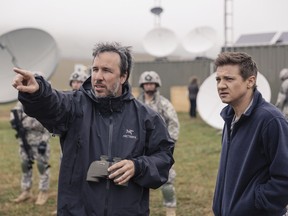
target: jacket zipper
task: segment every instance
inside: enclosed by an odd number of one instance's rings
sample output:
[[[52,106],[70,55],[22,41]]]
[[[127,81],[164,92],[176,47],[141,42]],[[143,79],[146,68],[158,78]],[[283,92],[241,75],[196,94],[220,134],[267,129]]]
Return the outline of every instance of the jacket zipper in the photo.
[[[76,161],[78,153],[80,147],[80,143],[79,139],[78,139],[76,147],[76,149],[74,157],[72,169],[69,183],[70,185],[72,183],[72,179],[75,168]]]
[[[109,129],[108,146],[108,158],[111,159],[112,155],[112,143],[113,127],[113,119],[112,114],[109,118]],[[104,216],[107,216],[108,214],[108,202],[109,194],[110,184],[110,180],[107,180],[106,184],[106,188],[107,194],[105,200]]]
[[[231,141],[232,134],[230,130],[230,124],[228,128],[227,126],[227,138],[228,136],[227,140],[228,140],[227,146],[227,150],[225,158],[225,162],[224,175],[223,182],[221,186],[221,189],[222,193],[220,199],[221,200],[220,205],[220,215],[222,215],[223,203],[222,204],[223,198],[223,190],[226,179],[227,169],[226,171],[227,165],[227,164],[229,153]]]

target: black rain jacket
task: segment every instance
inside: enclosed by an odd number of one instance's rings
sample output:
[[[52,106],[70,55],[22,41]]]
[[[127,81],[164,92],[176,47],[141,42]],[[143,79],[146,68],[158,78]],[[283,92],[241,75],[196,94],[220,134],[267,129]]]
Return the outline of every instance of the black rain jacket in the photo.
[[[128,83],[123,88],[123,93],[120,97],[96,99],[91,92],[91,77],[85,82],[79,91],[69,92],[62,92],[52,89],[49,83],[41,77],[35,77],[41,89],[33,94],[19,92],[18,98],[23,104],[25,112],[29,115],[36,118],[52,133],[60,135],[61,145],[63,156],[61,164],[58,187],[58,215],[93,216],[144,216],[149,215],[149,188],[156,189],[167,181],[169,170],[174,163],[173,156],[174,142],[170,137],[166,126],[161,117],[154,111],[132,97]],[[100,155],[107,155],[110,162],[114,157],[133,160],[135,167],[135,175],[129,182],[127,187],[115,185],[113,181],[101,177],[99,182],[86,181],[89,165],[96,160],[100,160]]]

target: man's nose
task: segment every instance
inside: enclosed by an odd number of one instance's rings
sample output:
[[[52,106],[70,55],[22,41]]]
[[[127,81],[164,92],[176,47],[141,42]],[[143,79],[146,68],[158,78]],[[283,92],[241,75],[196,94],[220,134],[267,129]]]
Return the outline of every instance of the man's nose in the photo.
[[[217,87],[218,89],[222,89],[227,87],[226,83],[224,82],[226,81],[221,80],[219,82],[218,80]]]
[[[95,77],[96,80],[103,80],[103,74],[102,70],[100,70],[96,72]]]

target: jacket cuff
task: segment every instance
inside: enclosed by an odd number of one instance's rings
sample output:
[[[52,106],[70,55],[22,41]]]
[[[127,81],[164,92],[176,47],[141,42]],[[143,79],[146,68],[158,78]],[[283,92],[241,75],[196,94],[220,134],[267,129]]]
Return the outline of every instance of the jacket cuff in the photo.
[[[42,80],[37,77],[35,77],[36,80],[39,86],[39,88],[36,92],[32,93],[22,92],[18,92],[18,98],[21,102],[21,100],[25,101],[27,97],[28,98],[30,99],[28,100],[33,100],[38,98],[40,94],[41,95],[42,94],[44,87],[42,82],[40,81]]]
[[[135,170],[134,177],[138,177],[141,173],[140,164],[138,160],[136,159],[130,159],[133,161]]]

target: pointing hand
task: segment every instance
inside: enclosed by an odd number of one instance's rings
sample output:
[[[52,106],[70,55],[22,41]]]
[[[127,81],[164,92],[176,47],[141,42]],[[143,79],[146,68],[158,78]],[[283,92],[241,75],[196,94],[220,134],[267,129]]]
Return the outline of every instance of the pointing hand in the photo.
[[[39,85],[35,78],[33,73],[30,71],[25,70],[17,68],[13,68],[14,72],[18,73],[14,77],[13,81],[12,86],[16,89],[21,92],[32,93],[34,93],[39,90]]]

